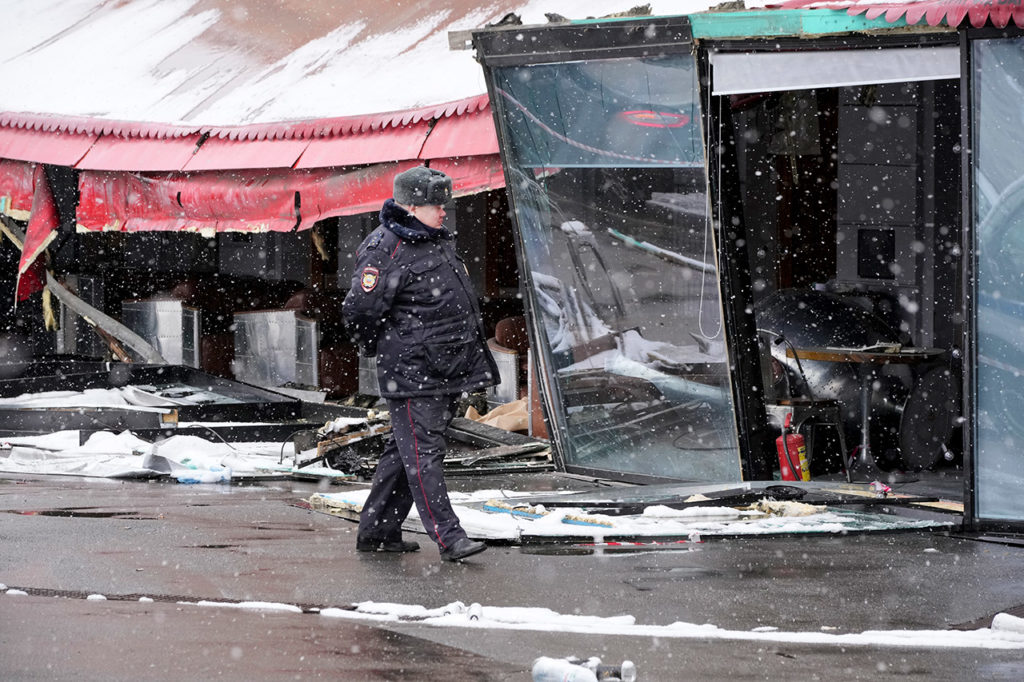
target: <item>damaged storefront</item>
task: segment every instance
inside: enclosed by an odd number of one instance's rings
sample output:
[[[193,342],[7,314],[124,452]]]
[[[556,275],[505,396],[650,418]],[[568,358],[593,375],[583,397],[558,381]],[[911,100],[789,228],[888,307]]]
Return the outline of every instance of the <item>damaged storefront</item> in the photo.
[[[33,452],[91,453],[93,461],[62,472],[51,453],[45,472],[141,477],[165,475],[167,466],[143,466],[118,457],[146,451],[170,437],[200,438],[219,443],[236,464],[234,478],[294,475],[355,476],[375,461],[373,450],[386,432],[366,412],[378,393],[371,359],[360,357],[341,320],[340,303],[349,284],[354,248],[371,231],[396,173],[426,163],[452,177],[455,196],[449,211],[449,228],[460,233],[459,248],[481,295],[486,326],[511,378],[490,404],[521,406],[527,384],[514,344],[521,307],[511,242],[505,238],[503,178],[486,97],[477,98],[396,114],[219,129],[87,121],[75,128],[46,117],[21,116],[0,129],[0,208],[9,299],[3,310],[0,421],[8,463]],[[453,469],[495,471],[511,462],[524,470],[551,468],[545,443],[527,435],[534,430],[523,410],[507,409],[514,433],[461,419],[452,432]],[[96,442],[127,429],[136,440],[97,457]],[[36,443],[34,439],[68,429],[77,431],[74,443]],[[264,443],[253,452],[269,459],[241,463],[241,443]],[[315,433],[338,419],[340,432]]]
[[[806,438],[807,476],[896,483],[932,475],[962,481],[967,522],[984,527],[1014,527],[1024,516],[1013,492],[1022,484],[1015,396],[1020,393],[1019,264],[1015,258],[1018,154],[1014,140],[1021,38],[1012,23],[1017,5],[919,3],[893,5],[825,3],[846,10],[798,8],[496,29],[474,33],[475,49],[487,75],[513,212],[528,318],[555,443],[566,470],[639,480],[665,478],[712,481],[771,479],[794,455],[776,440],[787,420]]]
[[[370,229],[375,212],[391,192],[390,182],[395,173],[426,162],[446,171],[456,180],[456,220],[480,226],[466,235],[465,247],[478,265],[477,277],[515,290],[515,272],[498,277],[482,257],[497,237],[484,223],[502,184],[492,133],[476,124],[486,103],[479,99],[397,115],[308,122],[304,125],[250,126],[241,130],[150,125],[115,131],[103,122],[88,122],[80,132],[53,128],[61,123],[20,120],[0,129],[0,166],[5,220],[12,221],[4,249],[19,266],[10,268],[11,290],[16,278],[25,316],[33,293],[46,289],[43,273],[48,265],[84,302],[125,322],[165,360],[268,386],[294,385],[345,395],[358,389],[355,353],[341,326],[336,295],[348,287],[350,251]],[[106,344],[71,315],[56,335],[33,334],[28,351],[99,357],[107,352]],[[12,329],[19,312],[11,304],[4,307]],[[432,129],[441,141],[426,141]],[[443,139],[458,134],[457,146]]]
[[[1014,149],[1004,140],[1012,109],[1014,39],[1007,28],[917,27],[899,18],[814,9],[783,9],[490,28],[472,36],[490,94],[393,114],[243,126],[181,126],[11,115],[0,122],[0,173],[10,289],[22,299],[8,314],[10,375],[3,398],[21,395],[32,358],[59,357],[45,390],[59,390],[68,360],[97,364],[103,381],[75,378],[78,388],[122,389],[125,379],[96,360],[175,365],[174,382],[218,388],[209,408],[141,405],[213,421],[226,392],[259,403],[247,385],[285,395],[273,439],[353,416],[336,405],[352,395],[375,396],[372,360],[359,357],[338,316],[356,245],[369,233],[395,173],[423,163],[452,175],[457,200],[448,220],[475,285],[503,382],[479,408],[520,404],[502,423],[522,433],[510,439],[466,427],[456,467],[522,456],[520,471],[547,467],[546,437],[556,469],[591,480],[695,486],[742,498],[753,482],[799,481],[891,485],[935,476],[963,493],[971,521],[1012,525],[1024,515],[1012,507],[1020,470],[1013,459],[1015,370]],[[337,458],[362,466],[366,458],[347,445],[375,424],[368,418],[292,445],[292,466]],[[132,371],[164,401],[166,389],[141,367]],[[166,429],[152,414],[133,428]],[[100,431],[107,406],[83,429]],[[677,498],[653,487],[648,501]]]

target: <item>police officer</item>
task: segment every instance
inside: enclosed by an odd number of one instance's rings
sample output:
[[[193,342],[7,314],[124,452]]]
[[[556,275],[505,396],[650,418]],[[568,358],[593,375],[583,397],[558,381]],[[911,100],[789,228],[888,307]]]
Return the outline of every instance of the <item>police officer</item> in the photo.
[[[360,519],[357,541],[358,551],[409,552],[419,550],[419,544],[402,540],[401,525],[414,502],[427,534],[437,543],[442,560],[457,561],[487,549],[485,543],[469,540],[452,508],[442,470],[446,447],[444,434],[453,417],[458,398],[464,393],[497,384],[498,370],[487,347],[477,300],[464,264],[456,254],[452,235],[443,225],[445,204],[452,199],[452,180],[442,172],[419,166],[394,177],[394,197],[385,202],[380,213],[381,224],[359,246],[351,286],[342,306],[347,327],[366,356],[376,356],[378,382],[391,414],[392,431],[376,470]]]

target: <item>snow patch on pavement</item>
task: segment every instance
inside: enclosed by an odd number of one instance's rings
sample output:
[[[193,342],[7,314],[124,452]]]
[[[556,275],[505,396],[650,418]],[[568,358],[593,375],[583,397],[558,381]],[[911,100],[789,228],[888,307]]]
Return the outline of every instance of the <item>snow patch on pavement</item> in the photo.
[[[561,613],[546,607],[466,605],[460,601],[432,608],[417,604],[367,601],[355,603],[348,608],[304,608],[286,603],[257,601],[225,602],[200,600],[195,602],[179,601],[178,604],[265,612],[270,611],[297,614],[308,613],[330,618],[382,623],[415,623],[435,627],[453,627],[659,638],[770,642],[779,643],[868,647],[902,647],[924,649],[953,649],[1024,650],[1024,619],[1005,613],[996,614],[990,627],[971,630],[869,630],[858,633],[833,633],[834,626],[822,626],[819,631],[786,632],[775,626],[760,626],[747,631],[726,629],[707,623],[701,624],[678,621],[664,625],[640,624],[633,615],[595,616]],[[26,596],[27,592],[0,585],[5,595]],[[92,601],[107,601],[107,596],[91,593],[86,599]],[[153,598],[141,597],[138,602],[153,602]]]
[[[751,631],[729,630],[710,624],[698,624],[679,621],[666,625],[640,625],[632,615],[605,617],[562,614],[547,608],[484,606],[472,617],[461,602],[431,609],[418,605],[377,602],[360,602],[351,610],[334,608],[321,610],[321,616],[359,620],[378,620],[382,622],[411,621],[438,627],[461,627],[689,639],[707,639],[836,645],[841,646],[886,646],[931,649],[941,648],[962,649],[1024,649],[1024,620],[1004,613],[995,616],[992,627],[970,631],[950,630],[871,630],[858,633],[838,634],[817,631],[787,632],[771,626],[758,627]]]
[[[219,607],[243,609],[263,611],[280,611],[296,613],[302,613],[302,609],[295,605],[281,603],[256,601],[234,602],[218,602],[201,600],[193,603],[197,605],[207,607]],[[180,602],[183,603],[191,603],[189,602]]]

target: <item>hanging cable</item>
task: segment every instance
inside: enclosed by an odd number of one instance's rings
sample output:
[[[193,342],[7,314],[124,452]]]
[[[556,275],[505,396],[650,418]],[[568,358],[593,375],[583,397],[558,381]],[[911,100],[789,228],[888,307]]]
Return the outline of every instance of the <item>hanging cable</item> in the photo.
[[[704,309],[706,293],[706,270],[702,270],[698,312],[698,328],[703,338],[707,340],[717,339],[722,333],[723,324],[720,311],[718,319],[718,328],[713,335],[709,335],[704,327]],[[705,228],[703,250],[702,256],[705,263],[708,258],[708,244],[712,229],[711,208],[710,203],[705,214]],[[718,165],[719,179],[715,188],[718,193],[714,203],[721,215],[721,160],[721,154],[718,153]],[[721,123],[721,98],[719,98],[718,122]],[[710,64],[708,64],[707,79],[710,83]],[[709,149],[717,149],[718,145],[708,144]],[[710,164],[705,164],[705,168],[709,168]],[[706,183],[706,186],[710,187],[710,183]]]

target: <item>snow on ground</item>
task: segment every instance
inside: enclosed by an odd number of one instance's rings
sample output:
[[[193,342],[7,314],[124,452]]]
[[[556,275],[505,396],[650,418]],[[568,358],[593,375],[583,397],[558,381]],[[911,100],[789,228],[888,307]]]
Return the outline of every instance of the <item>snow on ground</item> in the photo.
[[[369,602],[357,603],[355,611],[334,608],[320,610],[321,616],[390,622],[409,620],[432,626],[480,628],[692,639],[711,639],[816,644],[833,644],[839,646],[890,646],[924,648],[991,649],[1024,649],[1024,620],[1005,613],[997,614],[991,627],[972,631],[948,630],[874,630],[847,634],[809,631],[791,632],[760,627],[753,631],[728,630],[709,624],[677,622],[666,625],[639,624],[632,615],[604,617],[560,614],[548,608],[518,607],[466,606],[460,602],[433,609],[415,605]]]
[[[857,633],[832,633],[824,630],[788,632],[774,627],[761,626],[749,631],[729,630],[707,623],[701,624],[678,621],[664,625],[638,623],[634,616],[625,614],[607,617],[559,613],[551,609],[538,607],[491,606],[476,604],[467,605],[458,601],[439,607],[430,608],[422,605],[366,601],[354,604],[349,608],[314,608],[307,611],[324,617],[384,623],[418,623],[426,626],[569,633],[592,635],[633,636],[658,638],[745,641],[776,643],[869,647],[895,647],[929,649],[947,649],[1024,650],[1024,620],[1006,613],[996,614],[990,627],[973,630],[870,630]],[[177,603],[205,607],[303,614],[302,607],[284,603],[254,601],[234,602],[197,601]],[[0,584],[0,591],[9,596],[22,596],[27,593]],[[89,600],[105,600],[104,595],[89,595]]]
[[[584,508],[566,507],[546,509],[541,506],[531,507],[529,512],[516,513],[515,499],[531,496],[551,497],[551,492],[481,490],[470,493],[451,492],[450,496],[454,509],[468,535],[478,539],[518,542],[562,538],[599,543],[608,537],[683,538],[698,542],[702,536],[720,536],[807,533],[840,533],[951,526],[952,522],[942,522],[824,508],[814,513],[788,516],[724,507],[702,507],[666,512],[667,507],[649,507],[644,514],[615,516],[588,512]],[[333,508],[360,511],[369,488],[354,488],[346,491],[313,494],[314,508]],[[404,531],[423,533],[423,527],[413,511],[403,526]]]

